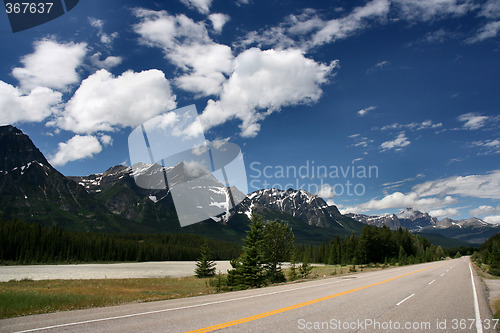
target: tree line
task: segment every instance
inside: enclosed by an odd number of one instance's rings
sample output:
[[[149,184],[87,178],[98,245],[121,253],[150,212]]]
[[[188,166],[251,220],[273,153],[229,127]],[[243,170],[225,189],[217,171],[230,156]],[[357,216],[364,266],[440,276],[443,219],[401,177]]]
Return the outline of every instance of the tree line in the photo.
[[[387,227],[364,226],[359,236],[354,234],[342,240],[338,237],[323,242],[322,246],[300,245],[295,247],[293,231],[287,224],[273,220],[264,224],[260,216],[254,216],[242,248],[242,253],[238,258],[231,260],[232,269],[228,271],[227,277],[220,274],[211,282],[219,289],[226,289],[233,290],[260,287],[267,284],[307,277],[311,269],[310,262],[334,265],[357,265],[383,263],[389,265],[405,265],[440,260],[449,255],[442,247],[433,245],[426,239],[401,228],[393,232]],[[196,276],[201,277],[215,276],[215,269],[211,265],[207,247],[203,247],[197,265]],[[290,261],[290,273],[286,278],[281,266],[284,261]],[[296,262],[301,262],[297,267]]]
[[[55,226],[45,226],[35,223],[26,223],[19,220],[4,222],[0,220],[0,263],[7,264],[69,263],[88,262],[126,262],[185,260],[196,260],[199,255],[200,244],[206,241],[216,259],[228,260],[239,255],[241,250],[238,245],[212,240],[199,235],[185,234],[115,234],[65,231]]]
[[[351,235],[342,240],[337,236],[336,238],[324,241],[320,246],[313,246],[299,245],[297,248],[297,258],[303,261],[328,264],[333,265],[356,265],[374,263],[397,264],[401,265],[414,264],[444,259],[448,254],[442,247],[431,244],[427,239],[412,233],[406,229],[400,228],[394,231],[385,226],[380,228],[375,226],[365,225],[362,229],[360,235],[351,234]]]
[[[500,233],[497,233],[484,242],[478,251],[474,252],[472,256],[472,260],[473,260],[491,274],[493,275],[500,276]]]

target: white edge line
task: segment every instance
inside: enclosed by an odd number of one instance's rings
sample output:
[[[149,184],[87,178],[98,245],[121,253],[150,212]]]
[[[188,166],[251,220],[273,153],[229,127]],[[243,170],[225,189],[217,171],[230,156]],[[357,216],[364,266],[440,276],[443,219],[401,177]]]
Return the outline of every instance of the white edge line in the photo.
[[[246,296],[238,298],[211,302],[180,307],[137,313],[119,316],[96,319],[84,321],[62,324],[38,328],[24,330],[12,332],[14,333],[24,333],[40,331],[52,329],[57,328],[73,326],[92,323],[127,318],[173,311],[178,310],[193,308],[229,302],[276,294],[292,291],[316,287],[325,285],[338,283],[344,281],[336,278],[337,277],[333,277],[334,281],[324,283],[320,284],[316,284],[311,286],[305,286],[292,289],[283,290],[262,294]],[[407,268],[408,267],[402,267],[392,270],[397,271]],[[365,277],[370,276],[374,274],[369,274],[362,276]]]
[[[338,283],[345,280],[336,280],[325,283],[312,285],[313,286],[305,286],[291,289],[283,290],[261,294],[253,295],[230,299],[205,303],[165,309],[131,314],[119,316],[96,319],[77,322],[56,325],[19,331],[13,333],[22,333],[33,332],[52,329],[57,328],[66,327],[84,324],[127,318],[160,313],[199,307],[235,301],[246,299],[277,294],[292,291],[316,287],[325,285],[330,284]]]
[[[404,299],[397,303],[396,306],[398,306],[415,295],[414,293]]]
[[[482,333],[483,332],[482,327],[482,323],[481,321],[477,294],[475,285],[474,280],[471,264],[469,262],[469,267],[471,276],[472,288],[473,290],[474,304],[476,324],[476,329],[478,333]]]

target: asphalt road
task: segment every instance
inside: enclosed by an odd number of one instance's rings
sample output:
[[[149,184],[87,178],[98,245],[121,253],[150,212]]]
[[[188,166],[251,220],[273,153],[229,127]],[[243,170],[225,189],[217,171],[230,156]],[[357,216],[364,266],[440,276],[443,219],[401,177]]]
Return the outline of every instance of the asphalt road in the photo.
[[[469,264],[469,257],[453,260],[416,265],[346,276],[244,291],[182,299],[49,314],[10,319],[0,321],[1,332],[167,332],[209,332],[217,330],[224,332],[496,332],[491,313],[488,306],[485,288]]]

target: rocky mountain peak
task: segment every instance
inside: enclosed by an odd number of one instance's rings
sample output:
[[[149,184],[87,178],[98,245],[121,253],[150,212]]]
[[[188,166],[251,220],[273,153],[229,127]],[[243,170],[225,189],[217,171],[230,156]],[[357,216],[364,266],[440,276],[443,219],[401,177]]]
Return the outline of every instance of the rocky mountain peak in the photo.
[[[0,170],[9,172],[15,168],[20,168],[28,166],[28,164],[36,162],[49,166],[48,162],[44,156],[34,144],[29,137],[20,130],[15,127],[10,125],[0,126]]]

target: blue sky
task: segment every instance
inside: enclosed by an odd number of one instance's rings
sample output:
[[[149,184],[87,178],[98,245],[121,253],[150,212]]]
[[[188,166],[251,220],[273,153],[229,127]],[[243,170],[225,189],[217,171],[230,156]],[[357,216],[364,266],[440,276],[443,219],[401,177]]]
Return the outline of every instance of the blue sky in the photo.
[[[475,215],[493,223],[500,223],[500,63],[500,3],[496,0],[483,0],[268,1],[176,0],[162,2],[146,1],[84,0],[64,16],[24,32],[12,33],[5,12],[0,13],[0,40],[5,49],[0,55],[0,123],[15,125],[27,133],[55,167],[65,175],[83,175],[105,171],[110,166],[129,162],[127,137],[135,127],[154,116],[195,103],[208,140],[224,139],[239,144],[244,154],[250,191],[269,186],[302,188],[318,194],[345,212],[390,213],[414,206],[437,217],[465,218]]]

